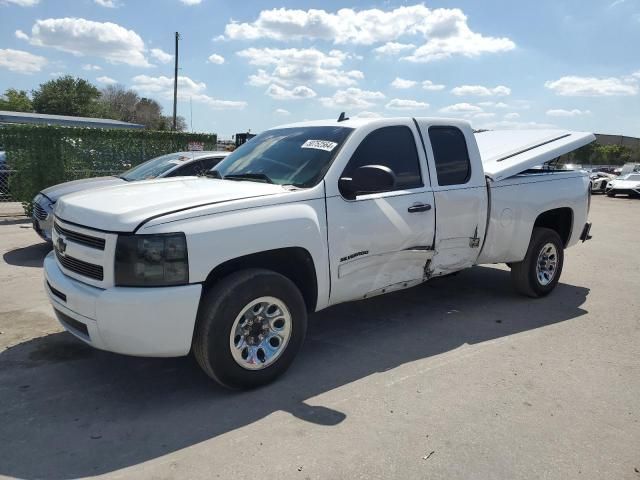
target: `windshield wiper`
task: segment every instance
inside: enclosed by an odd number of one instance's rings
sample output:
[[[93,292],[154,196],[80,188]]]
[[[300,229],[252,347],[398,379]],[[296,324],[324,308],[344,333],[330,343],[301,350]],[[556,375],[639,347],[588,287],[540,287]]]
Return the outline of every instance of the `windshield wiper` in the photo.
[[[116,175],[115,177],[123,180],[127,182],[131,181],[123,175]]]
[[[261,181],[266,183],[273,184],[273,182],[266,174],[262,173],[243,173],[239,174],[233,174],[225,175],[222,179],[239,180],[254,180]]]
[[[222,177],[219,171],[215,170],[210,170],[206,172],[205,171],[205,176],[209,178],[221,179]]]

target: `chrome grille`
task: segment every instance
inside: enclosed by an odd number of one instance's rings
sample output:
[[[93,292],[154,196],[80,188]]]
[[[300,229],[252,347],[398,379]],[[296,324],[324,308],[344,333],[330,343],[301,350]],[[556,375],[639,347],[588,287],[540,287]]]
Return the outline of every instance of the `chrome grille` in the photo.
[[[55,252],[56,258],[61,266],[68,270],[98,281],[102,281],[104,276],[103,273],[103,267],[101,266],[90,263],[65,255],[60,254],[56,245]]]
[[[40,220],[45,220],[47,216],[47,212],[45,210],[40,204],[36,203],[34,204],[33,205],[33,213],[36,218]]]
[[[105,239],[101,238],[94,237],[77,232],[66,229],[58,225],[58,222],[54,223],[54,227],[56,231],[59,235],[63,235],[67,239],[73,242],[92,248],[100,250],[105,250]]]

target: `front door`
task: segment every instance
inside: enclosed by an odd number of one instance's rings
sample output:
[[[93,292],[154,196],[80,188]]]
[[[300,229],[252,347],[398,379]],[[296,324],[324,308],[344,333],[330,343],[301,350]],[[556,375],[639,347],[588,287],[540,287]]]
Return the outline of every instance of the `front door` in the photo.
[[[354,200],[347,200],[340,195],[327,197],[327,212],[331,278],[330,304],[367,297],[410,286],[423,281],[426,263],[431,257],[434,238],[434,225],[433,193],[429,185],[424,153],[416,147],[419,137],[413,124],[408,122],[403,125],[383,127],[372,131],[364,138],[351,157],[341,176],[349,176],[356,168],[366,165],[385,165],[395,172],[397,181],[392,191],[357,196]]]

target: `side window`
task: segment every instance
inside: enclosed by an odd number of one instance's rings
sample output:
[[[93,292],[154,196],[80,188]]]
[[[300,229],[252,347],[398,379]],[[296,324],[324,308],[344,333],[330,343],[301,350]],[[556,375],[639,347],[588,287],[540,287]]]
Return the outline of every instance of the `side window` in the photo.
[[[414,137],[411,129],[405,126],[391,126],[381,128],[370,133],[360,144],[357,148],[344,171],[343,176],[349,176],[359,167],[367,165],[381,165],[389,167],[396,174],[396,189],[399,190],[415,188],[423,186],[420,170],[419,160]]]
[[[202,160],[197,160],[190,163],[184,166],[180,167],[175,170],[169,175],[170,177],[183,176],[192,176],[199,175],[202,169]]]
[[[215,158],[207,158],[202,160],[201,173],[199,174],[203,175],[214,167],[219,163],[221,162],[223,158],[217,157],[213,157]]]
[[[466,143],[464,135],[457,127],[438,126],[429,127],[429,136],[434,156],[434,160],[436,167],[438,182],[439,186],[464,184],[468,182],[471,176],[471,167]]]

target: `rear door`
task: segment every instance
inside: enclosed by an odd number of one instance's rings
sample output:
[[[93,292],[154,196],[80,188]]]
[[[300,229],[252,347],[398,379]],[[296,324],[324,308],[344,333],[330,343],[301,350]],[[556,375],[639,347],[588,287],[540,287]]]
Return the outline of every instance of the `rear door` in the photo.
[[[460,270],[472,266],[478,257],[486,228],[487,210],[487,194],[484,174],[472,131],[468,126],[422,119],[417,121],[424,139],[429,164],[437,214],[437,219],[434,255],[429,269],[432,274],[444,274]]]
[[[409,286],[423,281],[425,267],[432,254],[431,248],[434,236],[434,218],[433,199],[423,149],[417,147],[420,141],[418,133],[412,121],[408,120],[391,126],[373,127],[371,131],[362,132],[362,137],[339,176],[349,176],[354,169],[366,165],[385,165],[395,172],[397,180],[395,188],[388,192],[360,195],[351,201],[340,195],[337,186],[337,178],[330,179],[333,185],[327,185],[327,214],[331,275],[332,279],[330,301],[333,304],[374,295]]]

